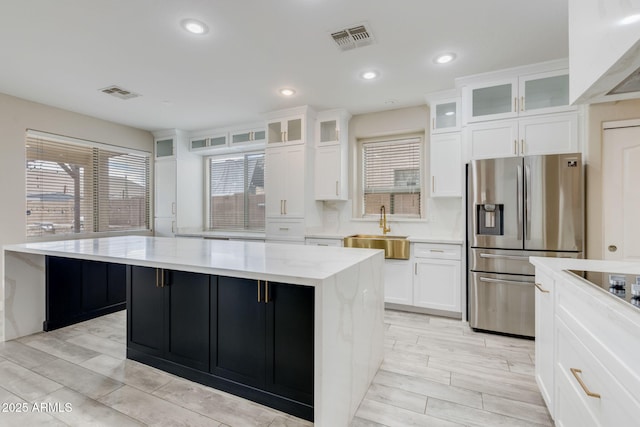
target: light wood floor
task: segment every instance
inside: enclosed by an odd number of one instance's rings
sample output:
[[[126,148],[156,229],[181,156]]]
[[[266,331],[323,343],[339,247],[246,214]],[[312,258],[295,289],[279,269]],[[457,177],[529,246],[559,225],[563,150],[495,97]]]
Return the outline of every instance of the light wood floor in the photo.
[[[125,312],[120,312],[48,333],[41,333],[0,344],[0,426],[123,426],[136,425],[173,426],[257,426],[286,427],[309,426],[307,422],[222,392],[190,382],[125,358]],[[351,426],[553,426],[533,378],[533,341],[475,333],[464,323],[449,319],[387,310],[386,319],[385,359],[357,413]]]

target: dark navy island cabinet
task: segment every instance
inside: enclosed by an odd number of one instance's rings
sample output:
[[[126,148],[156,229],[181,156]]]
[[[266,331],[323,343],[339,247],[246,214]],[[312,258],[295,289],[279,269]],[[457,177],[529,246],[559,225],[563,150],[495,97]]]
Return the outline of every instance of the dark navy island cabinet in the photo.
[[[128,278],[128,326],[127,357],[197,382],[241,396],[309,420],[313,420],[314,357],[314,288],[303,286],[153,268],[132,266]]]
[[[46,261],[46,317],[42,329],[49,331],[124,309],[126,305],[126,265],[70,258],[47,256]]]

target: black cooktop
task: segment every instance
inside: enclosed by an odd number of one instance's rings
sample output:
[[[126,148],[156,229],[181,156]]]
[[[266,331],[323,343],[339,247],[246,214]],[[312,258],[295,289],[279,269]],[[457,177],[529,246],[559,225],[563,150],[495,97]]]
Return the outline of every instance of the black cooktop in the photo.
[[[570,272],[582,278],[630,304],[640,309],[640,275],[619,273],[601,272],[588,271],[568,270]]]

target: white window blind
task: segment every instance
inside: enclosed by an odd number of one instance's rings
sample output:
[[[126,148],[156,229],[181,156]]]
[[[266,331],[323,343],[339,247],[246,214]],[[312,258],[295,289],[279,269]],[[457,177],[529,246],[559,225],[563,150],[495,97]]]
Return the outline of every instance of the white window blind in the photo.
[[[210,205],[209,228],[215,230],[264,230],[265,222],[264,161],[264,153],[253,153],[224,158],[209,158],[210,192]]]
[[[25,147],[26,151],[27,237],[31,238],[49,235],[57,235],[149,229],[149,155],[122,151],[118,148],[105,148],[96,143],[79,141],[75,139],[67,141],[52,134],[49,138],[41,133],[27,132]]]
[[[421,187],[420,183],[421,171],[421,138],[412,138],[401,140],[366,142],[362,143],[363,197],[363,215],[379,214],[381,206],[385,206],[386,213],[398,216],[421,217]]]

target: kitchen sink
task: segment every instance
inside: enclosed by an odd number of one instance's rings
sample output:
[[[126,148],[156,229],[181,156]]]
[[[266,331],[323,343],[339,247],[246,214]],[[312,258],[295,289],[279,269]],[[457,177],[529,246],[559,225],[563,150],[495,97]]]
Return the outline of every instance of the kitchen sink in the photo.
[[[360,248],[381,249],[385,250],[385,258],[390,259],[401,259],[405,260],[409,259],[410,247],[410,243],[406,236],[378,235],[373,235],[357,234],[343,238],[344,247]]]

